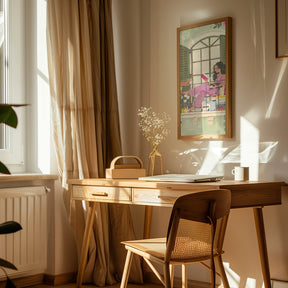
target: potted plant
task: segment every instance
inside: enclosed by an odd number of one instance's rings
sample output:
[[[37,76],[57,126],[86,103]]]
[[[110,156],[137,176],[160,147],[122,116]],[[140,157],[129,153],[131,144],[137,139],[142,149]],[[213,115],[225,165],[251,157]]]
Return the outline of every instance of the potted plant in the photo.
[[[13,128],[17,128],[18,122],[18,118],[16,113],[13,107],[15,107],[26,106],[23,104],[0,104],[0,124],[2,123],[9,126]],[[0,161],[0,173],[5,174],[11,174],[8,168]]]
[[[16,113],[14,109],[12,108],[15,107],[23,106],[25,105],[20,105],[0,104],[0,123],[2,123],[11,127],[16,128],[18,123],[18,118]],[[1,224],[0,225],[0,234],[7,234],[14,233],[22,229],[21,225],[18,223],[14,221],[8,221]],[[6,282],[5,288],[12,288],[16,287],[8,276],[4,268],[8,268],[10,269],[17,270],[17,269],[14,264],[4,259],[0,258],[0,269],[2,269],[6,276],[7,281]],[[0,161],[0,173],[5,174],[10,174],[10,172],[6,165],[4,164]]]
[[[7,234],[14,233],[22,229],[21,225],[18,223],[14,221],[8,221],[1,224],[0,225],[0,234]],[[10,269],[17,270],[16,266],[12,263],[4,259],[0,258],[0,268],[4,273],[6,277],[6,283],[5,288],[16,288],[16,287],[9,277],[8,276],[8,275],[4,268],[8,268]]]

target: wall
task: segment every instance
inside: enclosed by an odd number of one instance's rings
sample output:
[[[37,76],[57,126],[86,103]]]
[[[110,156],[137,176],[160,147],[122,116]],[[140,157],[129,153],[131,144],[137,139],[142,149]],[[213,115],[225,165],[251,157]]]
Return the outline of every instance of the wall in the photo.
[[[140,106],[151,106],[155,112],[167,111],[172,117],[170,124],[171,133],[161,145],[160,150],[163,156],[165,173],[181,173],[224,174],[226,179],[232,179],[231,170],[235,165],[250,165],[252,180],[288,180],[287,166],[288,156],[287,144],[288,138],[286,131],[288,98],[287,59],[275,59],[275,2],[267,0],[245,0],[241,1],[221,0],[217,1],[207,0],[203,1],[197,0],[113,0],[113,17],[114,25],[117,81],[120,105],[122,137],[125,154],[135,154],[140,156],[146,164],[150,148],[138,130],[136,113]],[[233,34],[232,70],[233,80],[232,97],[233,105],[233,139],[225,141],[194,141],[177,139],[177,60],[176,31],[177,27],[219,18],[232,16]],[[252,209],[232,210],[228,227],[227,236],[224,246],[226,252],[223,258],[226,263],[230,281],[233,287],[262,287],[262,280]],[[275,207],[265,207],[264,213],[271,277],[288,281],[288,248],[286,244],[288,239],[288,227],[283,223],[288,214],[286,191],[283,196],[283,205]],[[154,208],[153,213],[152,236],[163,236],[165,232],[170,210]],[[189,271],[189,277],[196,280],[207,281],[210,273],[194,265]],[[133,207],[132,212],[134,216],[137,235],[141,237],[141,228],[143,217],[143,207]]]

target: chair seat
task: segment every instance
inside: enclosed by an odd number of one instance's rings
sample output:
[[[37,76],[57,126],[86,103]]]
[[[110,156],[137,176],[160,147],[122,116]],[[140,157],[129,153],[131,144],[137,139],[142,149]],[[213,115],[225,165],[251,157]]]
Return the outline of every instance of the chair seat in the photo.
[[[189,250],[193,251],[193,255],[189,255],[189,257],[183,253],[184,254],[178,253],[174,256],[172,251],[171,261],[176,262],[180,261],[191,262],[206,261],[204,260],[210,259],[211,255],[211,245],[203,241],[196,240],[192,241],[187,241],[187,237],[178,237],[178,245],[182,246],[183,251],[187,251],[187,245],[189,245]],[[159,259],[160,260],[164,261],[166,250],[166,238],[151,238],[149,239],[145,239],[128,241],[122,242],[126,247],[126,249],[134,248],[134,253],[138,254],[135,250],[139,250],[139,255],[143,255],[143,253],[150,255]],[[219,255],[215,248],[214,250],[214,256]]]
[[[164,260],[164,258],[166,250],[166,238],[153,238],[151,239],[146,239],[136,240],[121,242],[123,244],[129,249],[129,247],[131,247],[138,250],[151,255],[162,260]]]

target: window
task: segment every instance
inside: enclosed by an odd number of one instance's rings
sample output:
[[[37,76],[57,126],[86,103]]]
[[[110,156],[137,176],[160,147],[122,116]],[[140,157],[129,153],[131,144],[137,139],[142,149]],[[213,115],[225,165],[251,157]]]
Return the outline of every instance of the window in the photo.
[[[6,50],[7,52],[6,45],[6,31],[5,10],[5,2],[4,0],[0,0],[0,102],[5,104],[6,100],[5,96],[6,94],[5,92],[6,88]],[[5,126],[1,125],[0,128],[0,149],[4,149],[6,147],[5,138]]]
[[[0,0],[0,84],[0,99],[1,103],[25,103],[25,30],[25,22],[24,15],[25,7],[23,1],[7,0]],[[18,108],[16,112],[19,120],[18,128],[14,129],[1,125],[0,132],[0,158],[9,168],[13,172],[23,172],[25,168],[24,165],[24,137],[25,119],[23,109]]]
[[[5,26],[4,40],[5,44],[1,50],[0,77],[5,85],[5,89],[2,94],[7,103],[24,103],[29,105],[15,109],[19,120],[17,129],[3,127],[7,130],[3,135],[0,131],[0,141],[5,138],[4,145],[0,146],[0,160],[6,164],[12,173],[51,173],[57,171],[55,157],[50,130],[50,96],[47,57],[46,36],[46,0],[29,1],[17,0],[0,0],[0,8],[4,26]]]

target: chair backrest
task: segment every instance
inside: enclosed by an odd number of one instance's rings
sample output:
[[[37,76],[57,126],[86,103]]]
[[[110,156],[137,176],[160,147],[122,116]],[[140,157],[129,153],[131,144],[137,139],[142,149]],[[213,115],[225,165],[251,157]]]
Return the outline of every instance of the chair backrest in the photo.
[[[231,194],[230,190],[222,189],[189,194],[178,198],[174,204],[170,219],[167,236],[166,260],[179,260],[179,261],[199,258],[208,257],[214,252],[222,253],[222,248],[227,221],[227,217],[229,213],[231,204]]]

